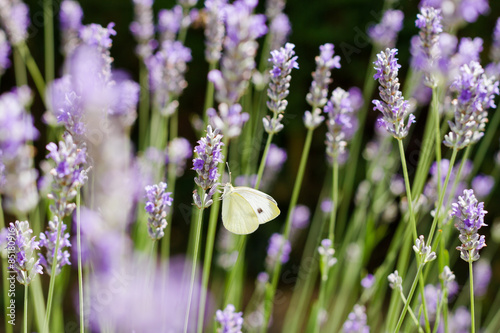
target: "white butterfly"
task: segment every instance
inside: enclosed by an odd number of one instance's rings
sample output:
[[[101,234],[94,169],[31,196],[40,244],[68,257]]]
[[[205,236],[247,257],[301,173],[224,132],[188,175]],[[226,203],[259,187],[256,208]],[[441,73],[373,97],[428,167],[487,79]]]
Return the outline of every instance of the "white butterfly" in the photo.
[[[242,186],[240,187],[233,187],[231,183],[227,183],[224,188],[222,199],[222,219],[224,227],[231,232],[237,234],[248,234],[253,232],[258,228],[259,224],[263,224],[276,218],[281,213],[275,200],[267,194],[252,188]]]

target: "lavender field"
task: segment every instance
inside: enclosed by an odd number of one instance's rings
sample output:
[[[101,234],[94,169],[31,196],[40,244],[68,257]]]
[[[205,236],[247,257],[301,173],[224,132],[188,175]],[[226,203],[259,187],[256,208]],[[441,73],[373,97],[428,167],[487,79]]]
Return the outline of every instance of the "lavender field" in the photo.
[[[219,333],[264,332],[426,332],[500,332],[500,187],[500,114],[497,110],[500,92],[500,4],[495,0],[348,1],[252,0],[87,0],[0,0],[0,253],[1,263],[0,332],[83,333],[215,332]]]

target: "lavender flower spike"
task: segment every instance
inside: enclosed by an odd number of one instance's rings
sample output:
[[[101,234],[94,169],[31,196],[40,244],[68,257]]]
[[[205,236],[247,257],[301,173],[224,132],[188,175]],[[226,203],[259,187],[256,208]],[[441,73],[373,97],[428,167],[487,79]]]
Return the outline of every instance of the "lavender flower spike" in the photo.
[[[342,330],[343,333],[369,333],[371,329],[367,325],[367,316],[365,312],[366,310],[364,306],[355,304],[353,310],[348,316],[348,318],[344,324]]]
[[[263,118],[264,128],[267,133],[277,133],[283,129],[283,125],[280,123],[288,103],[286,99],[289,93],[288,89],[290,85],[291,75],[290,75],[293,68],[298,69],[297,57],[293,49],[294,49],[295,45],[288,42],[286,45],[278,50],[271,51],[271,57],[269,60],[273,65],[272,71],[270,69],[271,80],[267,93],[270,99],[267,103],[268,108],[274,113],[272,119],[268,116]]]
[[[80,42],[78,34],[82,26],[83,11],[80,5],[77,1],[71,0],[65,0],[61,3],[59,15],[60,25],[62,36],[62,47],[63,51],[66,56],[70,55],[76,48]]]
[[[421,236],[415,240],[415,244],[413,248],[416,253],[420,258],[421,262],[424,264],[433,260],[437,257],[435,252],[432,251],[431,246],[426,246],[425,243],[424,237],[422,234]]]
[[[16,272],[18,282],[24,285],[29,285],[36,276],[38,274],[43,274],[43,270],[39,259],[37,260],[34,251],[39,249],[37,240],[36,242],[34,237],[32,237],[33,230],[29,228],[29,223],[26,221],[21,222],[17,221],[9,225],[7,238],[8,242],[7,249],[14,252],[16,255],[16,259],[14,263],[9,263],[9,269]]]
[[[211,198],[217,189],[218,182],[220,175],[218,172],[218,167],[219,163],[223,162],[224,157],[221,152],[221,149],[224,144],[221,140],[223,136],[219,129],[212,130],[212,128],[209,124],[206,131],[207,135],[198,141],[198,145],[194,148],[194,152],[198,155],[197,158],[193,159],[193,169],[197,172],[198,176],[194,180],[197,185],[205,192],[208,190],[208,194],[204,192],[204,197],[203,202],[197,192],[194,192],[193,196],[194,202],[200,209],[208,207],[213,203]]]
[[[164,230],[167,225],[166,217],[170,206],[172,205],[173,200],[170,196],[172,192],[165,192],[168,184],[161,182],[157,185],[151,185],[145,187],[147,201],[144,209],[149,213],[148,222],[148,235],[154,240],[160,240],[164,235]]]
[[[221,324],[221,328],[216,331],[219,333],[242,333],[241,329],[244,321],[242,312],[235,312],[235,308],[233,304],[228,304],[226,308],[223,311],[219,310],[216,311],[216,320]]]
[[[400,89],[400,85],[398,77],[398,71],[401,66],[397,63],[396,55],[398,51],[397,49],[387,49],[377,54],[377,61],[374,62],[376,71],[374,78],[378,80],[380,84],[379,89],[379,93],[381,100],[374,100],[371,102],[375,105],[374,110],[379,110],[382,114],[382,118],[379,119],[379,124],[385,127],[385,129],[397,139],[402,139],[407,136],[411,123],[415,123],[415,116],[410,113],[410,107],[408,101],[405,100]],[[405,125],[406,118],[408,118],[407,124]]]
[[[491,107],[495,107],[494,96],[499,94],[499,82],[495,81],[493,77],[488,77],[484,74],[484,70],[479,63],[475,61],[471,62],[460,67],[460,75],[452,82],[451,89],[457,93],[457,98],[452,101],[454,109],[454,121],[449,123],[451,131],[445,137],[444,144],[449,147],[460,149],[464,148],[479,141],[484,134],[485,125],[487,121],[487,109]]]
[[[388,9],[383,15],[382,19],[380,23],[374,26],[369,28],[368,33],[369,36],[376,45],[383,49],[388,47],[391,48],[395,46],[397,35],[399,31],[401,31],[403,24],[404,15],[402,11],[398,10]]]
[[[225,29],[223,17],[224,8],[227,4],[227,0],[205,0],[205,12],[207,15],[207,19],[205,31],[205,57],[208,63],[215,63],[220,60]]]
[[[0,3],[0,21],[7,34],[8,38],[12,45],[16,46],[25,42],[25,41],[28,36],[28,28],[30,24],[29,12],[29,8],[23,1],[2,0]]]
[[[289,240],[285,240],[282,234],[275,233],[270,236],[269,243],[267,250],[266,265],[269,270],[273,268],[278,260],[283,264],[289,261],[289,255],[291,251],[291,245]]]
[[[212,108],[208,109],[207,112],[211,125],[215,128],[220,128],[222,133],[228,138],[233,138],[238,137],[241,133],[243,126],[249,118],[249,114],[245,112],[242,112],[242,108],[240,104],[237,103],[230,106],[225,103],[221,103],[218,108],[219,112]]]
[[[420,47],[425,57],[426,64],[424,65],[425,75],[425,82],[428,86],[432,87],[436,85],[432,73],[433,62],[439,57],[438,53],[439,51],[438,47],[439,35],[442,32],[443,28],[441,23],[442,19],[439,9],[432,7],[423,6],[417,16],[416,25],[420,30],[419,35]]]
[[[133,0],[134,5],[135,21],[130,24],[130,30],[139,44],[136,49],[136,54],[143,59],[145,59],[151,55],[155,46],[154,36],[155,30],[153,19],[153,0]]]
[[[71,246],[69,238],[70,237],[69,233],[66,233],[67,226],[55,216],[53,221],[49,221],[48,230],[40,234],[40,239],[39,246],[46,249],[45,255],[39,252],[40,263],[44,266],[46,271],[50,276],[54,271],[57,276],[61,271],[62,267],[66,265],[71,265],[70,260],[69,261],[70,255],[66,248]],[[59,245],[57,249],[57,266],[53,267],[57,238],[58,228],[60,228],[60,233]]]
[[[488,212],[484,210],[484,203],[477,200],[473,190],[464,190],[463,195],[458,197],[458,203],[452,203],[452,216],[456,216],[457,220],[455,226],[460,232],[459,238],[462,243],[462,245],[456,248],[461,252],[461,257],[465,262],[476,261],[480,258],[478,251],[482,248],[486,246],[484,235],[479,235],[478,230],[483,226],[487,226],[484,222],[484,216]]]
[[[323,239],[321,242],[321,246],[318,247],[318,253],[320,254],[321,258],[320,265],[320,269],[323,275],[326,275],[329,269],[334,266],[337,262],[337,260],[334,256],[335,252],[332,245],[332,241],[329,239]]]

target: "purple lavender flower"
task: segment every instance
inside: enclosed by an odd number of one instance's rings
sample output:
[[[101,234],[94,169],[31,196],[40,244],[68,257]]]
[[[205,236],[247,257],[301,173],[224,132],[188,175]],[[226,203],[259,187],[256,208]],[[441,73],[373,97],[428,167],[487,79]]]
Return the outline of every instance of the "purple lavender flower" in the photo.
[[[16,272],[18,282],[24,285],[29,285],[36,276],[38,274],[43,274],[43,270],[39,258],[37,261],[35,254],[35,250],[39,250],[39,242],[35,241],[35,236],[31,237],[34,230],[30,229],[28,221],[17,221],[14,223],[10,223],[8,230],[6,247],[16,255],[16,259],[14,263],[9,263],[9,269]]]
[[[471,315],[468,309],[464,306],[459,306],[455,311],[450,319],[448,319],[449,325],[449,331],[457,333],[466,333],[470,332],[471,326]]]
[[[137,117],[137,106],[139,99],[140,87],[138,83],[130,80],[123,80],[121,81],[113,81],[113,84],[109,87],[111,98],[110,97],[111,106],[108,110],[108,115],[113,116],[121,121],[124,126],[131,126]]]
[[[489,10],[488,0],[454,0],[450,2],[442,0],[422,0],[420,4],[423,6],[431,6],[442,11],[445,25],[450,29],[454,29],[461,25],[465,22],[472,23],[476,21],[480,15],[485,15]]]
[[[490,264],[487,260],[481,259],[473,266],[474,294],[477,298],[486,295],[488,288],[492,275],[492,269]]]
[[[424,67],[425,79],[425,83],[432,88],[436,83],[432,72],[434,71],[433,67],[434,63],[439,57],[439,49],[438,48],[439,34],[443,31],[441,23],[442,19],[440,11],[432,7],[422,6],[420,12],[417,16],[416,25],[420,30],[419,35],[420,47],[422,52],[425,56],[425,63]]]
[[[333,207],[333,203],[331,199],[327,198],[328,199],[324,199],[321,203],[321,210],[325,213],[330,213],[332,211]]]
[[[270,49],[275,50],[284,45],[291,31],[291,25],[288,17],[285,13],[281,13],[274,17],[271,21],[269,27],[269,33],[271,37]]]
[[[472,188],[477,197],[480,199],[487,197],[489,195],[495,184],[495,179],[491,176],[480,174],[473,178],[473,179],[471,183]]]
[[[291,221],[292,223],[292,227],[296,229],[302,229],[306,228],[309,224],[310,220],[310,214],[311,216],[310,210],[307,206],[303,205],[296,205],[294,209]]]
[[[158,16],[158,30],[160,33],[160,43],[168,40],[173,41],[176,39],[177,34],[180,30],[181,24],[183,17],[183,11],[181,5],[175,5],[171,10],[163,9],[159,11]]]
[[[59,15],[60,26],[62,35],[62,47],[65,55],[67,56],[71,54],[78,45],[80,41],[78,33],[82,26],[83,11],[80,5],[77,1],[71,0],[64,0],[61,4]]]
[[[455,54],[451,56],[449,68],[449,75],[453,77],[450,78],[454,79],[460,75],[461,66],[468,65],[473,62],[481,63],[480,54],[483,50],[483,41],[480,37],[473,38],[461,38],[458,46],[458,50]]]
[[[367,316],[365,312],[366,311],[364,306],[355,304],[352,312],[348,315],[348,319],[346,321],[343,325],[342,330],[343,333],[369,333],[370,329],[367,323]]]
[[[153,0],[133,0],[134,5],[135,21],[130,24],[130,30],[139,44],[136,49],[136,54],[143,59],[145,59],[151,55],[155,46],[154,35],[155,29],[153,19],[153,8],[152,10]]]
[[[278,260],[283,264],[289,261],[289,257],[291,250],[291,245],[289,240],[285,240],[284,235],[277,233],[275,233],[270,236],[269,243],[267,250],[266,267],[270,270],[275,266]]]
[[[205,52],[205,57],[208,63],[215,63],[220,60],[221,57],[222,45],[225,32],[224,19],[224,9],[227,4],[227,0],[205,0],[205,12],[207,15],[207,20],[205,30],[205,43],[206,47]]]
[[[6,69],[10,67],[11,63],[9,59],[10,54],[11,52],[11,48],[6,35],[4,31],[0,29],[0,77],[4,73]]]
[[[235,104],[244,93],[249,83],[252,73],[255,68],[255,63],[254,59],[257,51],[258,45],[256,39],[262,36],[267,32],[267,28],[265,24],[265,16],[258,14],[252,14],[256,3],[240,0],[238,0],[233,3],[225,7],[225,14],[226,36],[223,43],[224,49],[224,53],[221,61],[220,70],[213,70],[209,72],[208,79],[215,84],[216,92],[216,98],[219,103]]]
[[[71,265],[70,258],[70,253],[64,248],[71,247],[71,244],[69,238],[69,233],[65,233],[67,227],[62,220],[59,220],[57,216],[54,216],[53,221],[49,221],[48,230],[40,234],[39,246],[46,249],[45,255],[39,252],[40,263],[45,269],[50,276],[54,271],[57,276],[61,271],[62,267],[66,265]],[[60,230],[59,246],[57,248],[57,263],[56,267],[53,267],[57,240],[58,229]]]
[[[455,216],[458,220],[455,224],[455,226],[460,232],[459,238],[462,243],[462,245],[456,248],[461,252],[461,257],[465,262],[476,261],[479,259],[479,250],[486,246],[485,240],[485,236],[480,236],[477,231],[483,226],[487,226],[484,222],[484,216],[488,212],[484,210],[484,203],[477,200],[473,190],[464,190],[463,195],[458,197],[458,203],[452,203],[452,216]]]
[[[242,112],[242,108],[240,104],[237,103],[230,106],[225,103],[221,103],[218,108],[219,112],[212,108],[207,110],[207,114],[209,118],[210,124],[215,128],[220,128],[222,134],[229,138],[233,138],[238,137],[241,133],[243,126],[249,118],[249,114],[245,112]]]
[[[383,15],[381,22],[378,24],[369,28],[367,33],[373,42],[383,49],[388,48],[394,48],[396,41],[398,32],[402,30],[403,24],[404,15],[402,11],[398,10],[388,9]]]
[[[173,164],[175,167],[176,176],[179,177],[183,175],[186,164],[187,159],[189,159],[192,155],[193,150],[191,145],[187,139],[180,137],[178,137],[169,142],[168,146],[166,150],[166,164]]]
[[[269,60],[273,65],[270,75],[271,81],[267,90],[267,94],[270,99],[267,103],[268,108],[273,112],[273,117],[267,116],[263,119],[264,128],[268,134],[277,133],[283,129],[283,125],[281,122],[288,103],[286,99],[289,93],[288,89],[290,85],[291,75],[290,75],[293,68],[298,68],[297,57],[293,49],[294,49],[295,45],[288,42],[283,49],[283,47],[278,50],[271,51],[271,57]]]
[[[487,109],[491,107],[495,107],[494,100],[494,94],[499,95],[499,82],[495,81],[493,77],[488,77],[484,74],[484,70],[479,63],[472,61],[471,64],[460,66],[460,75],[456,78],[451,87],[452,90],[457,92],[457,97],[452,103],[454,107],[454,122],[449,121],[449,125],[451,130],[445,137],[444,144],[449,147],[460,149],[477,142],[484,134],[485,124],[487,121]]]
[[[335,161],[339,162],[340,157],[347,154],[346,148],[347,144],[347,141],[351,139],[356,130],[351,101],[349,97],[349,93],[341,88],[336,88],[332,93],[330,100],[327,103],[324,108],[324,112],[328,114],[326,140],[325,142],[327,155]],[[345,156],[342,160],[346,160]]]
[[[194,152],[197,154],[197,158],[193,159],[193,169],[197,172],[198,176],[194,180],[197,185],[200,186],[203,191],[209,190],[208,194],[205,192],[203,202],[196,191],[193,195],[194,203],[200,208],[205,208],[211,205],[212,203],[211,197],[216,191],[220,175],[218,172],[218,166],[224,159],[221,149],[224,144],[221,140],[223,136],[218,129],[212,130],[212,127],[208,124],[206,132],[207,134],[198,141],[198,145],[194,148]]]
[[[180,42],[168,40],[162,43],[160,50],[154,55],[147,60],[146,64],[149,70],[150,82],[150,88],[154,95],[154,101],[157,107],[163,115],[168,116],[176,112],[178,104],[178,98],[187,86],[187,82],[184,77],[187,67],[187,62],[191,61],[191,51]]]
[[[226,308],[222,311],[223,310],[217,310],[216,315],[216,320],[221,324],[221,328],[216,331],[219,333],[241,333],[242,326],[244,321],[242,312],[235,312],[235,308],[233,304],[228,304]]]
[[[29,13],[29,8],[26,4],[21,1],[11,1],[3,0],[0,5],[0,20],[2,25],[5,30],[10,41],[12,45],[16,46],[24,42],[28,36],[28,28],[30,24]]]
[[[283,0],[266,0],[265,5],[265,11],[266,15],[271,22],[275,17],[276,17],[282,13],[285,7],[285,1]]]
[[[166,217],[168,213],[169,208],[172,204],[173,200],[171,197],[171,192],[165,192],[168,184],[161,182],[157,185],[151,185],[145,187],[147,202],[146,200],[145,210],[149,213],[148,222],[148,235],[154,240],[160,240],[164,235],[164,230],[167,225]]]
[[[74,135],[79,136],[85,132],[85,127],[83,119],[84,113],[81,98],[74,89],[71,80],[71,76],[63,76],[62,78],[54,80],[47,88],[47,101],[49,110],[51,111],[56,118],[57,122],[64,124],[66,130]]]
[[[492,45],[490,51],[490,57],[493,63],[499,64],[500,62],[500,18],[498,18],[493,32],[493,40]]]
[[[397,139],[400,140],[407,136],[411,124],[415,122],[415,116],[410,113],[410,107],[408,102],[404,98],[401,91],[399,90],[400,86],[398,78],[398,71],[401,66],[397,62],[396,56],[398,49],[387,49],[377,54],[377,61],[374,62],[376,71],[374,78],[380,82],[379,93],[381,100],[374,100],[371,102],[375,105],[374,109],[381,112],[383,117],[379,119],[378,123],[382,126]],[[405,121],[408,116],[408,121],[405,126]]]
[[[368,289],[372,287],[375,282],[375,276],[372,274],[367,274],[361,281],[361,285],[363,288]]]
[[[113,28],[115,24],[112,22],[105,27],[98,24],[93,23],[86,26],[81,27],[80,32],[80,37],[84,43],[90,46],[95,46],[104,49],[110,49],[112,45],[112,41],[111,36],[116,35],[116,31]]]

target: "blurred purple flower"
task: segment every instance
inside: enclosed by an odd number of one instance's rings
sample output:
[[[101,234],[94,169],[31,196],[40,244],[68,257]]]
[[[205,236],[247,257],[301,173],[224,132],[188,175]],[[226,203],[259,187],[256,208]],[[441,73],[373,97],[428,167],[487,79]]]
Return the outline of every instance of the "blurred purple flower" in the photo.
[[[0,29],[0,77],[4,73],[6,69],[10,67],[11,63],[9,57],[11,53],[11,48],[6,35],[4,31]]]
[[[268,16],[269,21],[271,21],[276,17],[282,13],[285,7],[285,0],[266,0],[265,3],[265,11],[267,18]]]
[[[82,26],[83,11],[80,5],[77,1],[71,0],[65,0],[61,2],[59,16],[60,26],[62,37],[62,48],[66,56],[70,55],[78,45],[80,41],[79,38],[79,32]]]
[[[495,179],[491,176],[480,174],[478,175],[472,179],[471,185],[474,192],[479,199],[482,199],[488,196],[493,188],[495,184]]]
[[[54,216],[53,221],[49,221],[48,226],[48,230],[40,234],[40,238],[39,245],[41,248],[45,248],[45,255],[39,252],[40,263],[45,269],[50,276],[54,271],[57,276],[61,271],[62,267],[66,265],[71,265],[70,259],[70,253],[64,248],[71,247],[71,244],[69,239],[70,235],[64,231],[66,231],[67,227],[62,220],[59,220],[57,216]],[[60,234],[59,245],[57,249],[57,266],[53,268],[57,238],[58,228],[60,228]]]
[[[328,213],[332,211],[333,207],[333,203],[331,199],[327,198],[328,199],[324,199],[321,203],[321,209],[324,213]]]
[[[171,10],[163,9],[158,12],[158,30],[161,36],[160,39],[160,43],[168,40],[173,41],[176,39],[176,36],[180,29],[183,17],[183,13],[181,5],[175,5]]]
[[[383,117],[378,120],[379,124],[382,126],[397,139],[402,139],[407,136],[411,124],[415,122],[415,116],[410,113],[410,107],[408,102],[404,98],[401,91],[399,90],[400,86],[399,81],[397,76],[400,66],[397,62],[396,53],[397,55],[398,49],[387,49],[377,54],[377,61],[374,62],[376,71],[374,78],[380,82],[379,93],[381,100],[374,100],[371,102],[375,105],[374,110],[380,111]],[[406,118],[408,118],[407,124],[405,125]]]
[[[289,261],[289,257],[291,250],[291,245],[288,239],[285,241],[283,234],[275,233],[270,236],[268,247],[267,249],[266,266],[271,271],[276,264],[278,260],[283,264]]]
[[[192,147],[188,140],[182,137],[178,137],[170,141],[166,150],[166,164],[174,164],[175,168],[176,176],[179,177],[183,175],[186,164],[187,159],[191,158],[193,152]]]
[[[145,209],[149,215],[148,220],[148,235],[154,240],[158,240],[164,237],[164,230],[167,226],[166,218],[170,207],[172,205],[173,199],[171,196],[172,192],[165,192],[167,184],[161,181],[159,184],[151,185],[145,187],[147,202],[146,200]]]
[[[17,221],[14,223],[10,223],[7,234],[2,233],[2,236],[7,236],[8,244],[10,247],[12,241],[16,259],[14,263],[9,263],[9,269],[16,272],[18,282],[24,285],[29,285],[36,276],[38,274],[43,274],[43,270],[39,259],[36,259],[35,250],[39,250],[39,242],[35,241],[35,236],[32,237],[33,231],[29,226],[28,221]],[[7,243],[2,239],[2,247],[6,247]]]
[[[23,1],[10,1],[4,0],[0,6],[0,21],[8,36],[10,43],[14,46],[24,43],[28,36],[28,28],[30,24],[29,8]]]
[[[81,27],[79,33],[81,38],[83,42],[90,46],[95,46],[104,49],[110,49],[112,44],[111,36],[115,36],[117,32],[113,29],[116,23],[111,22],[105,27],[94,23]]]
[[[353,311],[349,314],[347,319],[344,323],[342,329],[342,333],[369,333],[370,329],[367,323],[367,319],[366,310],[364,306],[356,304],[353,309]]]
[[[476,21],[480,15],[486,15],[489,11],[488,0],[454,0],[450,2],[443,0],[421,0],[420,6],[430,6],[441,10],[444,20],[445,26],[449,29],[455,29],[465,22],[472,23]]]
[[[281,169],[284,163],[287,159],[287,154],[285,149],[281,148],[274,144],[270,144],[269,150],[267,158],[265,163],[266,167],[266,169],[264,170],[272,169],[277,172]]]
[[[238,137],[241,133],[243,125],[247,122],[249,118],[249,114],[245,112],[242,112],[242,108],[240,104],[237,103],[232,105],[229,105],[225,103],[221,103],[218,108],[219,112],[217,112],[214,108],[210,108],[206,111],[209,118],[210,124],[215,128],[221,129],[221,133],[225,136],[229,138],[234,138]]]
[[[224,17],[224,10],[228,0],[206,0],[204,4],[205,8],[205,12],[207,16],[207,20],[205,30],[205,57],[208,63],[215,63],[220,60],[223,40],[225,34]]]
[[[332,242],[330,239],[323,239],[321,242],[320,246],[318,248],[318,253],[321,255],[320,268],[323,276],[328,276],[328,272],[329,268],[333,267],[337,262],[337,259],[334,257],[335,251],[333,247]]]
[[[475,297],[481,297],[486,295],[488,288],[492,275],[492,269],[490,264],[486,259],[482,259],[475,263],[473,267],[474,289],[474,293]]]
[[[269,26],[269,33],[271,36],[270,49],[274,50],[280,47],[285,44],[291,31],[291,24],[287,15],[283,13],[280,13],[272,19]]]
[[[372,287],[375,282],[375,276],[371,274],[367,274],[361,281],[361,286],[366,289],[368,289]]]
[[[390,48],[394,47],[396,43],[397,35],[402,28],[403,24],[404,15],[402,11],[390,9],[385,11],[382,18],[380,23],[369,28],[367,33],[372,40],[376,45],[382,49],[386,48]]]
[[[449,327],[449,332],[460,333],[466,333],[470,332],[471,326],[471,315],[468,309],[464,306],[459,306],[455,311],[452,316],[448,319]]]
[[[221,324],[221,329],[217,332],[224,333],[242,333],[241,329],[244,321],[242,312],[235,312],[235,308],[233,304],[228,304],[224,310],[217,310],[215,317],[217,321]]]
[[[130,30],[133,35],[139,44],[136,49],[136,54],[143,59],[145,59],[151,55],[156,45],[156,41],[154,41],[154,37],[155,29],[153,19],[153,0],[133,0],[135,20],[130,25]]]
[[[439,37],[440,33],[443,32],[441,11],[432,7],[422,6],[416,20],[415,25],[420,29],[419,34],[419,39],[421,52],[425,55],[425,62],[423,70],[425,75],[425,84],[433,88],[437,83],[434,77],[434,62],[440,57],[438,45]]]
[[[490,50],[490,57],[492,62],[498,64],[500,63],[500,17],[496,20],[496,24],[493,32],[491,49]]]
[[[310,220],[310,214],[311,216],[310,210],[307,206],[303,205],[296,205],[293,212],[291,221],[292,223],[292,227],[296,229],[302,229],[306,228],[309,224]]]

